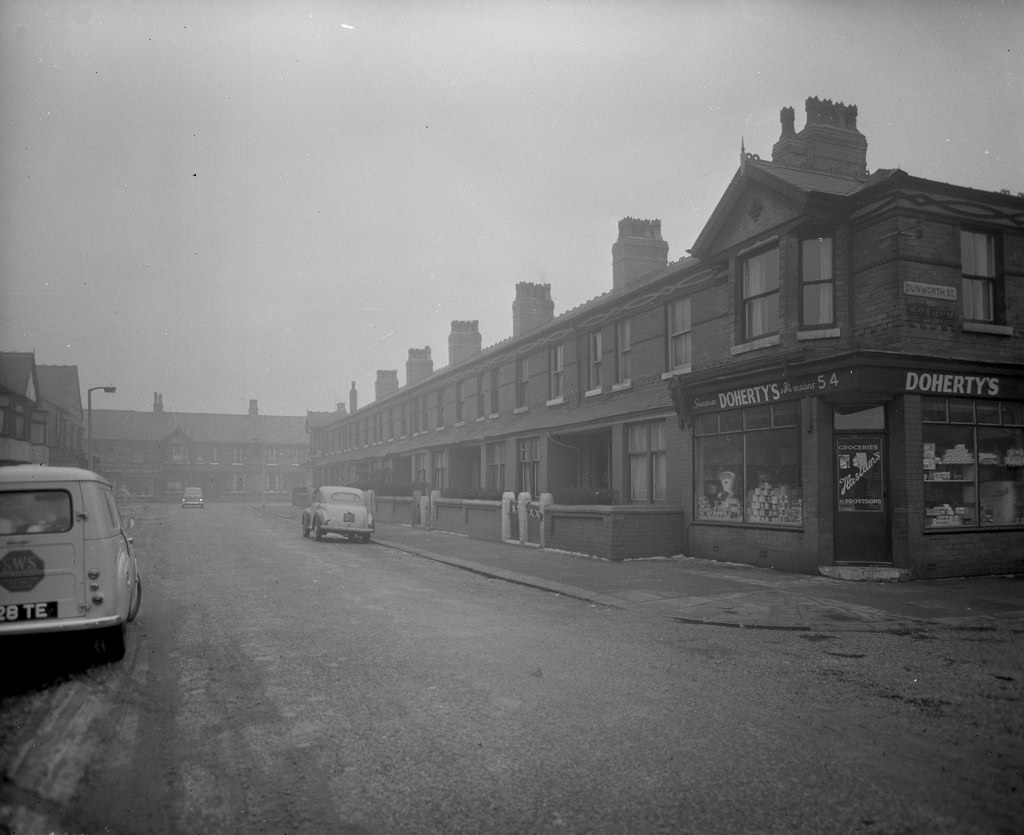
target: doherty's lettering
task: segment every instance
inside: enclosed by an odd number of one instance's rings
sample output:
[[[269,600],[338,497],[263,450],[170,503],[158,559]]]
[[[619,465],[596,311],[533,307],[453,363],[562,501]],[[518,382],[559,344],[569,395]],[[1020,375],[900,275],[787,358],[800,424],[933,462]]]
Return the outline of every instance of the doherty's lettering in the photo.
[[[905,382],[905,390],[909,392],[917,392],[934,394],[997,396],[1000,390],[1000,381],[998,377],[987,377],[970,375],[907,371]]]

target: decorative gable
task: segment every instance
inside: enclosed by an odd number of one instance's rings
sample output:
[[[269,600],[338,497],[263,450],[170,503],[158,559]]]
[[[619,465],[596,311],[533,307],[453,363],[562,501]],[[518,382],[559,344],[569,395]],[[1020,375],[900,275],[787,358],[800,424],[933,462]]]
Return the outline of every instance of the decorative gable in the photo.
[[[703,259],[715,261],[717,255],[760,236],[764,236],[800,217],[802,212],[802,202],[773,190],[760,183],[751,182],[733,196],[712,236],[704,245]]]

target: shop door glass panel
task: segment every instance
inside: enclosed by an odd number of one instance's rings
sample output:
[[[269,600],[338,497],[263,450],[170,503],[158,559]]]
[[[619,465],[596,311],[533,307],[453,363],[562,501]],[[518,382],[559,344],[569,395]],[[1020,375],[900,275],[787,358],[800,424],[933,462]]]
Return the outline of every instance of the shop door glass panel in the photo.
[[[834,459],[836,480],[835,535],[835,561],[840,562],[890,562],[886,481],[885,436],[879,434],[835,435],[835,452]]]

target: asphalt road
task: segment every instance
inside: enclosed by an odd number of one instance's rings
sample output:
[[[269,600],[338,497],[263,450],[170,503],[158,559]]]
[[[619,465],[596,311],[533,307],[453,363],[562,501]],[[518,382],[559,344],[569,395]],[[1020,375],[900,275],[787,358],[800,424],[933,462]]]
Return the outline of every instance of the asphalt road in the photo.
[[[956,629],[917,636],[742,631],[677,623],[615,610],[465,572],[377,545],[303,539],[297,525],[246,506],[213,505],[202,511],[157,504],[139,509],[134,534],[145,582],[144,612],[129,632],[129,652],[119,665],[90,665],[74,642],[37,642],[4,648],[5,669],[0,697],[0,833],[481,833],[485,832],[910,833],[1017,832],[1024,817],[1024,635]]]

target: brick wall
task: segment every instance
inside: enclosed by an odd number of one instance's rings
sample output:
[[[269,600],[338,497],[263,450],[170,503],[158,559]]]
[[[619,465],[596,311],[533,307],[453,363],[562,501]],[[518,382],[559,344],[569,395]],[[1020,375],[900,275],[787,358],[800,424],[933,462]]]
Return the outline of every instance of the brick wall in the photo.
[[[678,508],[639,508],[548,505],[546,515],[546,547],[615,560],[674,556],[683,553],[684,513]]]

